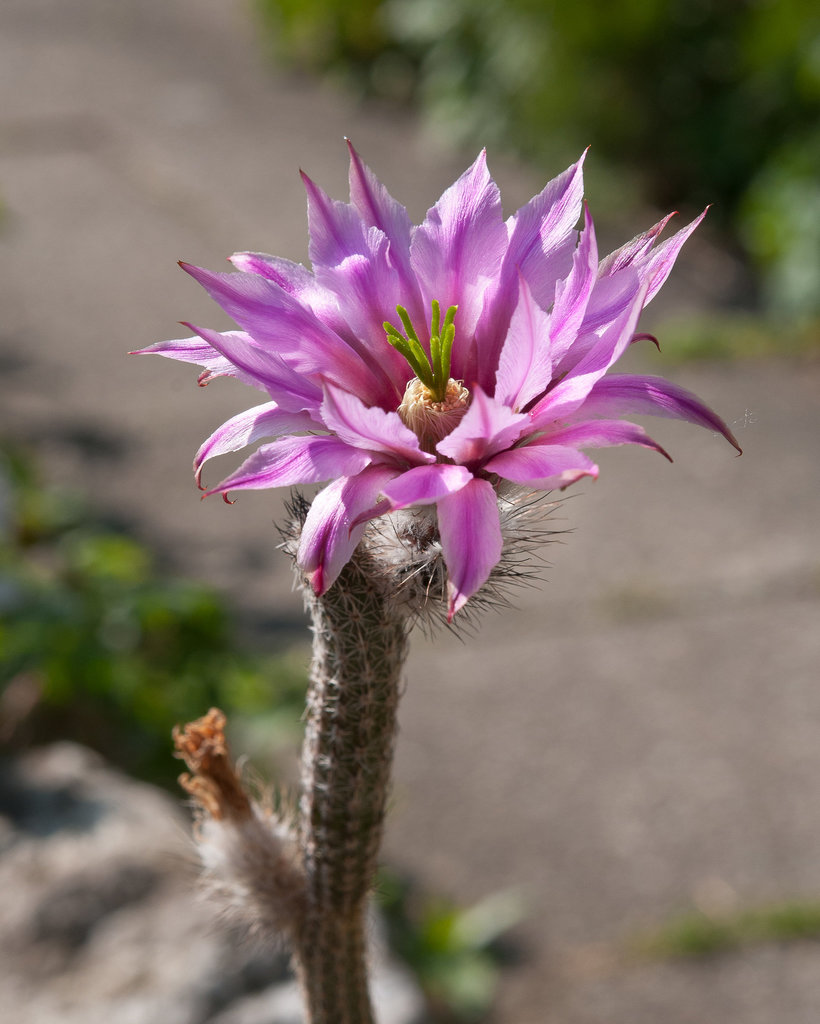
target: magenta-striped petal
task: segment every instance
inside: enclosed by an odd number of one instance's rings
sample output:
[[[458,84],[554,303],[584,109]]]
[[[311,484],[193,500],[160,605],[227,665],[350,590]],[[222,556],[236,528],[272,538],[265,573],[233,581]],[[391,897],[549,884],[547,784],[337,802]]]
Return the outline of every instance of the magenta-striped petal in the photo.
[[[652,300],[668,277],[683,245],[705,217],[708,210],[708,206],[700,215],[655,249],[649,254],[643,268],[643,274],[649,283],[646,304]]]
[[[579,331],[581,336],[600,330],[613,322],[630,305],[636,286],[635,280],[647,286],[644,306],[655,296],[667,278],[683,245],[707,214],[705,209],[702,214],[662,244],[655,247],[658,237],[673,215],[665,217],[650,229],[604,259],[599,266],[599,278],[589,302],[584,320]]]
[[[521,277],[519,281],[519,300],[510,322],[510,326],[499,359],[494,396],[495,400],[516,411],[522,408],[545,391],[551,379],[552,360],[549,342],[550,315],[538,306],[525,279]]]
[[[250,334],[259,346],[264,346],[286,359],[290,367],[299,373],[330,380],[352,388],[375,404],[383,395],[383,388],[378,378],[359,355],[337,334],[324,325],[311,311],[273,281],[255,274],[237,273],[213,273],[204,269],[182,264],[183,268],[195,278],[239,326]]]
[[[599,277],[594,286],[586,308],[584,318],[578,332],[579,340],[572,345],[567,353],[569,366],[578,361],[579,352],[586,352],[597,336],[602,334],[630,307],[641,288],[641,278],[635,267],[626,267],[610,276]]]
[[[191,324],[186,324],[216,351],[220,354],[244,376],[255,380],[258,386],[263,386],[280,406],[294,411],[318,409],[322,395],[321,389],[304,376],[296,372],[277,354],[262,348],[245,332],[218,332]]]
[[[570,424],[553,431],[537,442],[552,445],[561,445],[576,448],[599,447],[607,447],[631,444],[642,446],[655,450],[672,462],[671,456],[656,442],[651,438],[641,426],[622,420],[593,420]]]
[[[594,227],[587,208],[585,214],[585,226],[574,254],[572,268],[568,276],[556,285],[555,300],[551,315],[549,332],[553,363],[557,364],[575,341],[585,316],[587,306],[597,278],[598,252]]]
[[[456,462],[467,465],[475,465],[515,442],[530,425],[528,414],[515,413],[510,407],[488,396],[479,388],[474,388],[472,395],[472,402],[466,413],[451,433],[438,443],[437,449],[440,454]]]
[[[397,472],[395,468],[382,465],[373,465],[354,475],[345,475],[334,481],[316,495],[312,502],[302,529],[297,557],[297,562],[308,577],[315,592],[321,595],[333,584],[360,541],[366,527],[366,522],[355,523],[361,512],[370,507],[383,487]]]
[[[612,324],[589,352],[556,387],[534,406],[530,413],[533,427],[537,429],[555,420],[564,420],[582,404],[594,385],[623,353],[630,343],[643,307],[647,286],[645,282],[639,289],[631,303]]]
[[[389,243],[387,257],[389,265],[398,277],[403,297],[402,304],[407,308],[413,321],[418,316],[424,323],[424,310],[422,306],[418,283],[412,270],[410,260],[412,225],[405,207],[396,201],[361,159],[352,145],[348,140],[350,159],[349,180],[351,205],[357,210],[365,225],[378,228],[386,237]]]
[[[205,492],[208,495],[242,489],[260,489],[321,482],[339,476],[347,476],[358,473],[373,461],[372,456],[363,450],[351,447],[338,438],[330,436],[291,436],[263,445],[234,472],[217,486]]]
[[[482,315],[476,329],[477,369],[473,380],[488,392],[492,391],[494,376],[513,313],[519,298],[519,277],[525,279],[536,303],[546,311],[554,303],[556,284],[570,272],[577,239],[575,228],[581,214],[583,193],[582,158],[556,178],[506,222],[509,240],[498,278],[487,291]]]
[[[356,347],[373,371],[383,379],[385,388],[396,406],[401,400],[410,371],[407,361],[398,351],[386,342],[383,322],[396,320],[396,306],[401,305],[407,308],[408,297],[401,280],[390,263],[388,241],[379,229],[374,228],[369,231],[365,241],[367,248],[366,252],[350,254],[336,267],[321,267],[317,272],[319,282],[327,292],[335,297],[337,307],[349,331],[356,339]],[[420,305],[416,303],[416,323],[423,324],[429,316],[420,315]]]
[[[638,271],[641,280],[649,283],[646,300],[646,305],[652,300],[668,277],[683,245],[703,220],[708,210],[708,206],[700,215],[661,244],[656,246],[659,236],[673,215],[668,215],[651,228],[605,258],[601,263],[599,270],[602,281],[615,276],[628,266]]]
[[[197,485],[201,487],[201,475],[205,462],[217,456],[236,451],[264,438],[277,437],[286,434],[315,430],[319,425],[307,412],[294,412],[283,409],[274,401],[247,410],[233,417],[224,423],[202,444],[194,459],[194,469]]]
[[[641,259],[647,255],[654,246],[667,224],[676,214],[670,213],[645,232],[640,233],[624,245],[607,256],[601,261],[599,269],[601,276],[609,276]]]
[[[466,467],[460,465],[438,464],[416,467],[396,477],[383,488],[382,492],[389,505],[389,510],[392,511],[419,504],[431,504],[450,494],[454,493],[468,484],[473,477]]]
[[[483,306],[485,293],[497,275],[507,246],[507,233],[502,216],[499,190],[487,171],[486,154],[482,152],[471,167],[446,191],[427,215],[425,222],[415,230],[411,245],[411,264],[421,286],[424,308],[429,311],[432,300],[438,300],[443,311],[453,304],[459,306],[455,322],[456,340],[453,348],[452,377],[464,380],[468,387],[476,380],[478,371],[474,338]]]
[[[274,282],[287,292],[298,297],[312,286],[314,282],[313,274],[304,266],[283,258],[255,252],[236,252],[228,259],[240,272],[256,274]]]
[[[355,395],[327,384],[321,412],[322,418],[327,427],[348,444],[358,448],[386,454],[413,465],[434,461],[434,456],[422,451],[416,434],[407,427],[396,412],[387,412],[377,407],[366,407]]]
[[[424,322],[418,286],[409,269],[409,229],[405,236],[403,257],[408,274],[399,274],[393,260],[400,243],[394,242],[380,226],[366,224],[356,207],[332,199],[308,177],[302,174],[308,196],[308,215],[310,234],[309,254],[316,271],[316,278],[321,287],[334,297],[340,314],[350,331],[342,335],[382,381],[382,386],[395,393],[400,401],[407,378],[408,366],[402,356],[386,342],[382,323],[394,316],[397,305],[403,305],[419,325]],[[379,359],[372,360],[373,351],[379,351]]]
[[[503,452],[497,455],[486,464],[485,469],[515,483],[542,490],[563,489],[584,476],[598,477],[598,467],[584,454],[571,447],[547,443],[538,442]]]
[[[350,159],[349,180],[351,205],[355,208],[366,225],[379,227],[397,248],[396,259],[397,266],[404,262],[409,269],[409,252],[412,225],[406,208],[394,199],[361,158],[349,140],[347,140]],[[403,249],[405,255],[404,259],[400,256]]]
[[[366,228],[355,208],[348,204],[332,198],[303,172],[301,174],[308,198],[309,256],[314,269],[336,266],[352,253],[358,253],[363,251]]]
[[[339,310],[335,295],[327,291],[311,272],[302,265],[285,259],[254,252],[239,252],[231,255],[230,260],[237,269],[243,272],[256,274],[273,282],[290,294],[311,311],[321,323],[345,340],[353,349],[361,354],[361,350]]]
[[[416,467],[397,476],[385,486],[378,502],[372,507],[360,514],[355,524],[414,505],[424,505],[431,504],[465,486],[474,477],[464,466],[436,463],[432,465]]]
[[[741,453],[741,449],[734,435],[724,420],[715,413],[690,391],[662,378],[651,376],[611,374],[603,377],[596,383],[583,403],[574,414],[579,417],[598,416],[607,417],[624,413],[645,414],[683,420],[706,428],[721,434]]]
[[[213,379],[223,376],[230,376],[249,386],[262,390],[267,390],[263,382],[250,373],[244,371],[235,365],[200,336],[182,339],[174,339],[153,344],[142,349],[133,351],[128,354],[156,354],[179,361],[193,363],[204,368],[198,379],[198,383],[204,387]],[[243,339],[248,340],[248,335],[242,334]],[[238,332],[224,332],[229,334]]]
[[[491,571],[500,559],[503,545],[496,494],[491,484],[485,480],[473,479],[463,487],[438,501],[437,510],[443,557],[448,571],[448,622],[488,579]]]
[[[570,269],[576,244],[575,228],[582,214],[584,154],[578,161],[553,180],[511,218],[509,248],[504,261],[505,273],[519,267],[539,305],[546,310],[553,304],[557,282],[566,276]]]

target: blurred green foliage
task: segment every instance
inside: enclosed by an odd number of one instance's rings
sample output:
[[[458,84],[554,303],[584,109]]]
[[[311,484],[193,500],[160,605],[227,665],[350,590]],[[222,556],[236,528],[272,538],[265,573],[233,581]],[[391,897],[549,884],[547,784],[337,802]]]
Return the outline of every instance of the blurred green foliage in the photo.
[[[774,358],[786,358],[796,360],[812,360],[820,356],[820,319],[816,318],[797,324],[779,322],[775,319],[739,312],[730,314],[724,311],[704,313],[686,317],[672,317],[664,321],[660,339],[661,353],[646,350],[642,357],[647,365],[668,365],[672,362],[747,360]]]
[[[441,898],[422,893],[411,880],[389,869],[381,869],[377,886],[377,898],[385,917],[391,947],[408,965],[416,976],[436,1020],[452,1022],[468,1022],[482,1020],[490,1010],[502,967],[509,958],[509,949],[503,941],[505,934],[525,917],[521,895],[514,891],[499,892],[466,909]]]
[[[644,195],[661,208],[716,206],[709,220],[723,224],[730,244],[755,264],[768,305],[780,315],[812,314],[820,310],[820,11],[816,0],[588,0],[579,4],[552,0],[324,0],[255,0],[279,60],[315,71],[341,73],[363,93],[419,103],[453,141],[509,149],[553,173],[592,143],[597,157],[639,184]]]
[[[820,904],[812,901],[793,902],[741,909],[733,913],[716,916],[698,912],[688,913],[672,919],[657,931],[637,938],[630,943],[632,951],[640,955],[655,958],[701,957],[734,950],[761,943],[774,942],[779,943],[820,939]]]
[[[196,583],[166,578],[156,571],[150,550],[125,533],[97,522],[79,500],[41,485],[29,454],[6,446],[0,448],[0,739],[33,742],[68,738],[92,746],[128,772],[165,784],[172,783],[180,767],[171,757],[170,731],[174,724],[198,717],[214,704],[240,717],[278,708],[297,724],[304,704],[307,655],[264,656],[239,649],[226,606],[214,592]]]

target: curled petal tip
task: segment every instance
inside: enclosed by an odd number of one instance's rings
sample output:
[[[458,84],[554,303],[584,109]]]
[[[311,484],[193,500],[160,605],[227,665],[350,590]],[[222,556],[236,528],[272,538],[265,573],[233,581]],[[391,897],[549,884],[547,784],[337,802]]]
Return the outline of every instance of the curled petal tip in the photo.
[[[661,347],[657,338],[657,337],[650,333],[638,333],[632,336],[632,342],[633,344],[639,341],[647,340],[652,342],[660,353]]]
[[[223,502],[229,505],[233,505],[237,502],[235,500],[231,500],[228,496],[228,492],[224,492],[222,495]]]

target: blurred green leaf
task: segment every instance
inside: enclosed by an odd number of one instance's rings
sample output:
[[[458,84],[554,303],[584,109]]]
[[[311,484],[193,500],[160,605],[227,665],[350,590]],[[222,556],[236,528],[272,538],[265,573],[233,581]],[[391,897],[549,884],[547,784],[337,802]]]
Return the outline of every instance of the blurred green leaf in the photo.
[[[490,1009],[497,985],[503,956],[497,944],[506,933],[525,916],[524,903],[520,893],[511,890],[492,895],[471,908],[464,909],[451,902],[421,894],[410,881],[384,868],[380,873],[377,895],[387,921],[391,945],[413,970],[432,1006],[442,1019],[468,1022],[481,1019]]]
[[[34,708],[18,731],[33,743],[68,737],[92,746],[131,773],[170,784],[179,766],[172,760],[170,734],[173,724],[198,717],[216,703],[240,725],[243,717],[278,709],[289,721],[298,723],[305,699],[307,654],[263,654],[239,647],[229,612],[217,594],[200,584],[167,577],[157,572],[151,552],[135,538],[96,521],[77,499],[41,485],[31,456],[10,446],[0,446],[0,691],[24,684],[39,695]]]
[[[694,211],[714,202],[711,227],[722,226],[728,246],[741,249],[764,283],[763,296],[778,313],[799,316],[820,313],[817,156],[820,115],[820,9],[815,0],[734,0],[589,0],[581,5],[549,0],[361,0],[255,0],[280,62],[345,76],[358,92],[421,104],[438,131],[457,145],[487,145],[513,152],[554,173],[591,144],[597,157],[591,172],[606,164],[621,182],[639,181],[643,195],[664,211],[682,204]]]

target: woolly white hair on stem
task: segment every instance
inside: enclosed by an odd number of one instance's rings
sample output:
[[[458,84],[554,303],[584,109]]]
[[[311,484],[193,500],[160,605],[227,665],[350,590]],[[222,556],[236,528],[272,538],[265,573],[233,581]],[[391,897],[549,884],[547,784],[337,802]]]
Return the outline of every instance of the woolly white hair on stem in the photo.
[[[209,897],[213,898],[223,917],[231,923],[243,926],[255,937],[267,939],[275,938],[290,944],[304,912],[304,877],[298,865],[295,843],[286,826],[253,804],[251,816],[243,821],[202,819],[196,834],[197,849],[204,869],[202,881]]]

